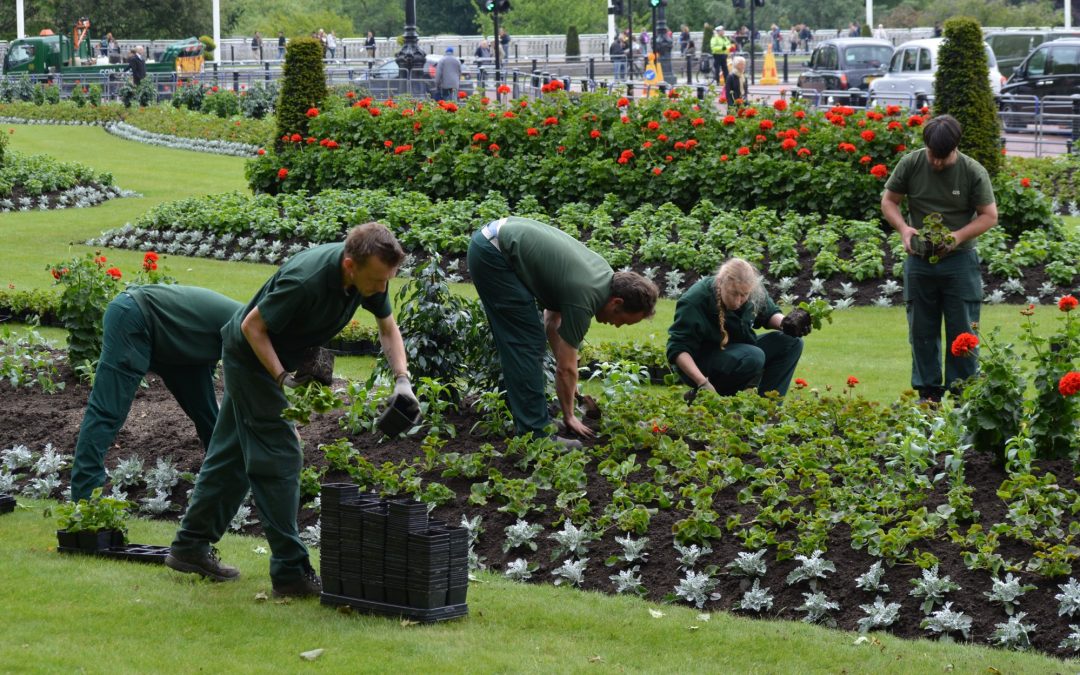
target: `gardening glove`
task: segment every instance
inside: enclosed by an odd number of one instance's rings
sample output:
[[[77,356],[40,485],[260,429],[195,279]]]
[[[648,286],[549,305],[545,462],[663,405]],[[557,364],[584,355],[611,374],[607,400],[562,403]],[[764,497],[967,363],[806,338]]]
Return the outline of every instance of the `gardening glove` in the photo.
[[[299,364],[295,370],[294,376],[298,379],[305,377],[309,380],[313,379],[326,386],[331,386],[333,381],[333,370],[335,358],[333,354],[323,347],[312,347],[304,350]]]
[[[710,391],[714,393],[717,391],[710,380],[706,379],[703,383],[692,388],[687,392],[682,396],[688,405],[693,404],[700,391]]]
[[[313,378],[311,374],[295,375],[283,370],[278,376],[276,380],[279,387],[285,387],[294,388],[302,386],[310,382]]]
[[[414,416],[419,412],[420,408],[418,400],[413,391],[408,375],[398,375],[396,378],[392,396],[403,399],[409,404],[401,410],[408,416]]]
[[[780,328],[783,333],[792,337],[802,337],[808,335],[812,329],[811,317],[807,311],[798,308],[793,310],[782,319]]]

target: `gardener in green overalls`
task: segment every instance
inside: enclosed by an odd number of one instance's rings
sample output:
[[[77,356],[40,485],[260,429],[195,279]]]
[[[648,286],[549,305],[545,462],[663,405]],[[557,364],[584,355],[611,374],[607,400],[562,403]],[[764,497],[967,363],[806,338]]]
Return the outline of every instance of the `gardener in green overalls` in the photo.
[[[303,456],[295,427],[280,416],[288,404],[282,387],[300,385],[292,373],[306,349],[326,343],[346,325],[360,306],[376,316],[382,349],[396,378],[395,394],[414,400],[402,337],[392,315],[387,287],[405,255],[393,234],[383,224],[369,223],[352,229],[345,242],[313,247],[290,258],[264,285],[249,303],[233,316],[222,330],[225,389],[220,415],[190,501],[165,563],[170,568],[220,581],[236,579],[239,570],[219,561],[211,546],[223,536],[250,488],[271,550],[270,569],[274,597],[319,595],[322,583],[310,565],[308,551],[299,536],[297,522]]]
[[[977,372],[977,359],[969,356],[954,357],[947,348],[960,333],[977,330],[983,293],[975,239],[997,223],[998,214],[990,179],[984,167],[957,149],[962,133],[961,124],[951,116],[943,115],[928,120],[922,129],[925,148],[911,152],[900,160],[886,184],[881,206],[885,219],[901,236],[907,256],[904,266],[904,292],[912,353],[912,386],[924,401],[939,401],[945,389]],[[935,250],[918,236],[925,217],[938,212],[954,240]],[[944,317],[945,328],[944,381],[942,377],[941,324]],[[905,221],[900,207],[906,195],[910,222]],[[929,262],[932,255],[938,262]]]
[[[805,310],[795,309],[786,317],[766,294],[760,273],[744,259],[733,258],[722,264],[715,275],[704,277],[693,285],[679,298],[667,345],[667,357],[685,383],[694,388],[686,397],[690,402],[702,389],[729,396],[745,389],[756,389],[760,395],[770,391],[786,394],[803,348],[802,337],[811,332],[811,318]],[[759,336],[754,328],[774,329]]]
[[[149,370],[157,373],[194,425],[204,447],[208,446],[218,413],[213,374],[222,350],[221,328],[240,307],[240,303],[207,289],[175,285],[130,286],[110,302],[104,315],[103,347],[98,362],[93,386],[76,445],[71,475],[71,497],[73,501],[89,498],[93,490],[104,485],[106,477],[104,462],[105,455],[125,421],[140,383]]]
[[[509,405],[518,434],[546,435],[551,420],[548,412],[543,365],[545,336],[556,360],[555,386],[567,432],[589,438],[594,434],[577,416],[574,405],[578,379],[578,349],[594,317],[598,322],[618,326],[633,324],[653,315],[659,291],[652,282],[633,272],[614,272],[604,259],[567,234],[551,226],[527,218],[510,217],[488,223],[473,235],[467,254],[469,272],[490,323],[500,359]],[[560,438],[564,444],[573,445],[578,442]]]

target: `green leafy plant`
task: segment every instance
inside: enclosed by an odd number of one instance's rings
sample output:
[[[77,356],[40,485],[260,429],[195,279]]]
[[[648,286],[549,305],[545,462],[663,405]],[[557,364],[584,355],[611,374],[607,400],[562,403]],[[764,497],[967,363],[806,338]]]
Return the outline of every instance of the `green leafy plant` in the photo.
[[[87,360],[95,362],[101,350],[103,330],[103,318],[106,306],[118,290],[118,282],[122,273],[115,267],[107,266],[107,259],[99,253],[89,253],[84,256],[75,257],[68,261],[50,265],[46,268],[53,276],[56,284],[62,286],[59,307],[60,320],[68,332],[67,340],[69,361],[77,364]]]
[[[83,499],[76,502],[66,502],[56,506],[57,525],[59,529],[70,532],[112,530],[118,530],[126,535],[131,503],[127,501],[102,495],[102,487],[94,488],[89,499]]]

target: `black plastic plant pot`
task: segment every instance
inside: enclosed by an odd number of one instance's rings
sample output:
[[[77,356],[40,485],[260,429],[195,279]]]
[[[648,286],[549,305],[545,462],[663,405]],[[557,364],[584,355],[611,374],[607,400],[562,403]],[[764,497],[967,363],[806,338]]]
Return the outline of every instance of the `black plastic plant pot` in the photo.
[[[450,587],[447,592],[447,605],[460,605],[466,603],[466,599],[468,587],[467,586],[454,587]]]
[[[408,592],[408,606],[421,609],[433,609],[447,605],[447,591],[444,589],[424,592],[410,589]]]
[[[0,514],[13,512],[16,506],[16,501],[14,497],[4,494],[0,494]]]
[[[339,595],[351,595],[343,592],[343,581],[334,577],[329,577],[325,574],[321,577],[323,589],[323,592]]]
[[[95,552],[111,548],[117,531],[113,530],[98,530],[96,531],[80,531],[78,534],[79,549],[90,552]],[[121,538],[121,546],[122,544],[122,533],[119,533]]]
[[[56,531],[59,548],[69,550],[75,550],[79,549],[79,534],[76,532],[69,532],[66,530],[58,530]]]
[[[363,599],[375,602],[385,602],[385,586],[380,583],[372,583],[365,580],[363,584]]]
[[[403,606],[408,606],[408,591],[402,586],[393,586],[387,585],[385,588],[385,602],[392,604]]]
[[[388,437],[393,438],[413,427],[420,420],[420,412],[413,400],[394,394],[386,408],[377,421],[377,426],[382,433]]]

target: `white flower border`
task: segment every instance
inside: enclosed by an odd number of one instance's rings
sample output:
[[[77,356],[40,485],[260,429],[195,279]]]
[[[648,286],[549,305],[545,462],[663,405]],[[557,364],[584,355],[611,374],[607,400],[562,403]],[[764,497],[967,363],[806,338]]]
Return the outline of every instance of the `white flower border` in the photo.
[[[124,122],[111,122],[104,125],[105,130],[111,134],[127,140],[176,149],[243,157],[255,157],[260,146],[230,141],[196,139],[149,132]]]

